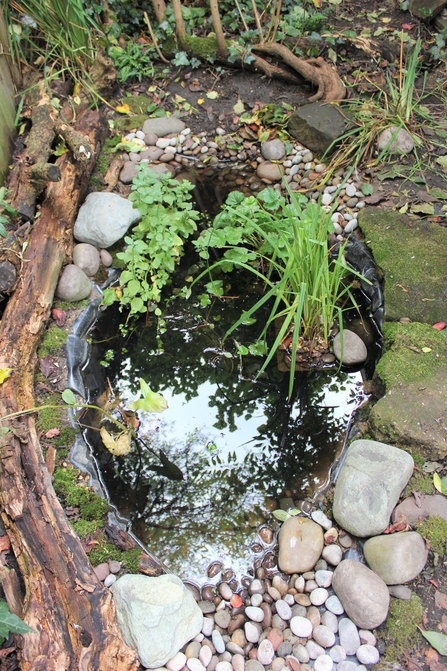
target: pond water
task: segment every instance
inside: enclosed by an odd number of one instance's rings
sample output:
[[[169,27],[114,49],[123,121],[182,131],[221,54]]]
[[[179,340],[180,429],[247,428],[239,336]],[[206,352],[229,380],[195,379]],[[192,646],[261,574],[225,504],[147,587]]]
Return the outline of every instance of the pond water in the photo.
[[[106,371],[114,391],[130,401],[136,398],[141,377],[156,391],[162,393],[169,408],[158,416],[140,417],[139,434],[149,448],[135,443],[131,454],[116,458],[104,449],[96,431],[89,431],[87,438],[93,449],[112,503],[131,521],[133,531],[171,570],[182,577],[202,582],[211,561],[218,560],[241,575],[246,574],[258,552],[268,553],[269,546],[256,535],[260,525],[274,522],[271,514],[285,496],[296,502],[313,498],[328,486],[332,467],[341,454],[347,426],[353,410],[364,400],[361,374],[338,371],[334,368],[297,372],[292,399],[287,398],[289,373],[280,371],[276,360],[257,378],[263,359],[256,355],[238,356],[237,345],[254,343],[258,329],[257,324],[239,327],[222,345],[222,336],[252,298],[235,292],[232,297],[216,300],[211,306],[202,307],[199,302],[175,300],[166,311],[161,330],[155,317],[150,316],[115,348],[116,356]],[[101,341],[110,326],[110,318],[106,318],[93,336]]]

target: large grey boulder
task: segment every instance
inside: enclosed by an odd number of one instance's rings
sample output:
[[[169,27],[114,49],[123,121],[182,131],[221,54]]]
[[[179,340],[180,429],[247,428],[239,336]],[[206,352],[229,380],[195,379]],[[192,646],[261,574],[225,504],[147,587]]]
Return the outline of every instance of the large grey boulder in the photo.
[[[169,660],[189,641],[199,634],[203,625],[203,615],[191,593],[177,576],[168,574],[157,577],[127,574],[118,579],[111,587],[115,603],[117,619],[126,643],[135,647],[144,668],[160,668]]]
[[[78,214],[74,229],[74,236],[78,241],[90,244],[100,248],[108,248],[123,237],[131,225],[141,219],[141,215],[138,210],[134,208],[131,202],[114,193],[104,192],[96,192],[88,195]]]
[[[144,122],[142,130],[144,134],[155,134],[160,138],[175,133],[179,133],[186,127],[184,122],[173,116],[168,117],[150,118]]]
[[[61,274],[56,290],[56,294],[57,298],[70,302],[75,302],[86,299],[90,295],[92,288],[91,282],[82,269],[75,265],[69,264],[64,269]]]
[[[320,156],[324,154],[331,146],[331,153],[336,147],[331,145],[349,129],[351,122],[339,109],[336,105],[317,102],[302,106],[292,113],[289,119],[288,126],[288,132],[306,147]]]
[[[370,568],[382,578],[387,585],[393,585],[402,584],[415,578],[423,569],[427,560],[428,553],[423,538],[419,533],[412,531],[379,536],[367,540],[364,546],[364,556]]]
[[[360,562],[348,559],[341,562],[334,571],[332,586],[346,613],[355,625],[362,629],[372,629],[379,626],[386,619],[388,612],[390,597],[388,589],[384,581],[370,569]]]
[[[427,21],[431,20],[434,17],[441,12],[443,8],[447,6],[447,0],[410,0],[409,5],[409,11],[414,15]]]
[[[322,527],[318,524],[307,518],[294,516],[287,519],[283,524],[280,531],[278,541],[279,545],[278,558],[278,563],[280,570],[287,574],[302,573],[313,569],[320,557],[324,544],[324,539]]]
[[[340,526],[353,535],[363,537],[381,534],[388,525],[391,513],[397,502],[399,496],[412,474],[414,465],[413,459],[407,452],[380,442],[368,440],[357,440],[350,445],[336,483],[334,495],[333,516]]]

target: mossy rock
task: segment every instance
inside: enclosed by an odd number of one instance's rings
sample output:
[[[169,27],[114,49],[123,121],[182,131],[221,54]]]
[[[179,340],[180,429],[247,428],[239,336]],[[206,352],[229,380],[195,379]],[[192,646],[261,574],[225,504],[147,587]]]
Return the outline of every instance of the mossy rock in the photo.
[[[447,456],[447,435],[443,428],[447,423],[447,337],[428,325],[415,323],[407,324],[384,324],[384,354],[376,367],[375,388],[382,386],[385,393],[372,409],[369,418],[369,428],[374,438],[381,441],[407,445],[418,448],[425,458],[436,460]]]
[[[403,317],[409,317],[412,321],[432,324],[441,321],[446,321],[447,307],[447,284],[446,279],[447,257],[447,230],[435,224],[389,211],[375,208],[365,208],[359,214],[359,223],[376,262],[385,275],[384,290],[385,320],[396,321]]]

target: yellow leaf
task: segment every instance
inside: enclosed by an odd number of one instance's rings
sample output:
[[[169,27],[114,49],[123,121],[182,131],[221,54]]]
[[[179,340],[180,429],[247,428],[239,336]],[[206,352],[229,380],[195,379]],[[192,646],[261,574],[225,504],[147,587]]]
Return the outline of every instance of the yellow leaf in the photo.
[[[105,447],[115,456],[122,456],[129,453],[131,449],[131,431],[125,431],[118,435],[116,439],[103,427],[100,430],[100,435]]]
[[[79,82],[77,82],[74,84],[73,91],[72,95],[75,96],[79,94],[81,87]]]
[[[431,348],[427,347],[422,347],[422,352],[427,353],[431,352],[432,350]]]
[[[401,213],[403,214],[407,212],[408,208],[408,201],[406,204],[399,209],[399,213]]]
[[[10,377],[11,371],[13,369],[7,368],[3,368],[5,369],[0,369],[0,385],[3,384],[6,379]]]
[[[122,114],[129,114],[130,112],[130,108],[128,104],[122,104],[122,105],[115,107],[116,111]]]
[[[391,18],[387,18],[385,17],[383,18],[382,19],[382,23],[385,23],[386,24],[390,22],[391,20]]]
[[[178,94],[176,94],[174,99],[176,103],[180,103],[185,101],[185,98],[181,96]]]
[[[442,485],[440,476],[435,471],[433,478],[433,483],[435,487],[439,492],[443,493],[442,489]]]
[[[202,105],[204,103],[204,99],[203,98],[199,98],[197,101],[198,106],[199,105]]]
[[[148,92],[152,93],[156,91],[157,90],[157,86],[155,85],[148,87]]]

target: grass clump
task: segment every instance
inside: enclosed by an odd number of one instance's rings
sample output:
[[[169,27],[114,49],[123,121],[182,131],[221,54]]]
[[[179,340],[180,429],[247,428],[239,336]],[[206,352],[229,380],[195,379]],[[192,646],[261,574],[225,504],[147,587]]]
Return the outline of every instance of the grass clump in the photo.
[[[61,329],[55,325],[51,325],[47,330],[44,335],[39,346],[37,353],[38,358],[43,358],[52,354],[53,354],[62,348],[68,338],[68,334],[65,330]]]
[[[411,649],[414,645],[418,637],[418,626],[422,620],[423,612],[423,608],[421,600],[417,595],[412,594],[411,600],[405,601],[391,597],[388,617],[384,626],[383,638],[387,646],[385,656],[385,660],[389,662],[393,662],[401,656],[403,652]]]
[[[442,556],[447,553],[447,520],[446,520],[439,516],[433,516],[416,524],[416,529],[430,544],[430,549],[434,552]]]

